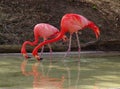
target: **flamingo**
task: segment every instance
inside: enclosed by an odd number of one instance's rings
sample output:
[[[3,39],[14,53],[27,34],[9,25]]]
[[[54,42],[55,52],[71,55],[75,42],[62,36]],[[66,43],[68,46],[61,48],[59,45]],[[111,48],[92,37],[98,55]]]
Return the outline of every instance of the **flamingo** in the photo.
[[[22,54],[26,59],[30,57],[27,55],[26,48],[27,43],[28,44],[32,46],[38,45],[37,44],[40,36],[41,39],[42,37],[44,41],[48,39],[49,38],[53,38],[51,37],[57,36],[57,35],[59,32],[59,30],[55,27],[49,24],[44,23],[40,23],[36,25],[35,24],[34,31],[34,36],[35,40],[33,42],[27,41],[24,42],[22,46],[21,51]],[[63,41],[66,41],[67,37],[65,36],[63,36]],[[52,51],[52,49],[49,43],[48,46],[50,50],[51,53]],[[44,48],[44,47],[43,45],[41,52],[42,55]]]
[[[47,44],[50,43],[55,42],[59,40],[63,37],[65,33],[69,32],[70,33],[69,44],[68,51],[66,52],[69,52],[71,47],[71,41],[73,32],[74,33],[76,33],[77,40],[78,44],[78,48],[80,52],[80,45],[78,37],[78,32],[79,30],[83,30],[85,28],[89,28],[95,32],[93,33],[95,33],[97,40],[100,34],[99,28],[91,21],[86,18],[83,16],[78,14],[70,13],[68,14],[66,14],[62,17],[61,22],[61,29],[59,33],[58,32],[58,36],[50,40],[45,41],[41,43],[37,46],[35,47],[32,53],[34,57],[38,60],[41,58],[38,56],[38,49],[42,47],[42,46]]]

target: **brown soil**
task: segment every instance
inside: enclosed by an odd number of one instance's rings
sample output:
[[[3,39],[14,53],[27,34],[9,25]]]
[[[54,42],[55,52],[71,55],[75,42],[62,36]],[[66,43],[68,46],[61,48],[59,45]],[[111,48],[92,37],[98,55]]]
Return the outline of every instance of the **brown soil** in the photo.
[[[112,40],[118,40],[119,42],[120,34],[120,1],[118,0],[0,0],[0,44],[3,45],[19,44],[21,45],[25,40],[29,40],[33,41],[33,27],[38,23],[44,22],[47,23],[51,24],[59,28],[60,26],[60,21],[63,15],[67,13],[75,13],[80,14],[84,16],[90,20],[96,23],[100,29],[101,33],[101,35],[99,41],[100,42]],[[83,45],[91,41],[96,41],[94,34],[90,29],[86,29],[79,33],[80,40]],[[61,41],[58,42],[53,44],[53,47],[64,46],[62,47],[69,45],[67,44],[61,43]],[[73,48],[76,47],[77,47],[76,41],[74,39],[76,39],[77,38],[73,37],[73,43],[72,42]],[[68,34],[67,34],[68,36],[70,35]],[[112,48],[112,47],[113,46],[109,47]]]

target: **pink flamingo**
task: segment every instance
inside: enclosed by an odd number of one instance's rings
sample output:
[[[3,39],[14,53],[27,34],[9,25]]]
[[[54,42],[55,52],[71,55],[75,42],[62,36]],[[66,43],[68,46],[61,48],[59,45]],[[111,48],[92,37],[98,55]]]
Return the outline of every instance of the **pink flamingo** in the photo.
[[[43,38],[44,41],[48,39],[49,38],[53,38],[55,35],[56,37],[59,32],[59,30],[55,27],[49,24],[44,23],[40,23],[40,24],[35,25],[34,30],[34,36],[35,40],[33,42],[27,41],[24,42],[21,49],[21,52],[26,59],[29,58],[26,51],[26,45],[28,44],[32,46],[33,46],[37,45],[39,38],[39,37]],[[52,49],[49,43],[48,46],[50,50],[51,53],[52,51]],[[65,35],[64,34],[63,39],[65,41],[67,39]],[[41,55],[44,49],[44,46],[43,46],[41,51]]]
[[[57,41],[61,39],[65,33],[69,32],[70,34],[69,44],[68,53],[70,51],[71,45],[72,34],[75,33],[76,33],[77,40],[78,44],[79,52],[80,50],[80,45],[79,41],[78,34],[77,34],[79,30],[83,30],[85,28],[89,28],[93,30],[95,32],[96,38],[98,38],[100,34],[99,28],[91,21],[90,21],[83,16],[82,15],[70,13],[71,14],[66,14],[62,17],[61,24],[61,30],[58,34],[58,36],[53,39],[49,40],[43,42],[37,46],[35,48],[32,53],[35,58],[39,60],[40,58],[38,55],[38,49],[42,47],[42,46],[47,44],[50,43]]]

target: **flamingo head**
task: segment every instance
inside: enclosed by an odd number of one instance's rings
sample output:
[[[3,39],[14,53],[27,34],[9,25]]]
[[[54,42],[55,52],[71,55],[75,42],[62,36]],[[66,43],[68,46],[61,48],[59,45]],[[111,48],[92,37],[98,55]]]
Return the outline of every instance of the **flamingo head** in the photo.
[[[32,53],[36,60],[39,61],[44,59],[39,56],[38,55],[37,51],[33,51]]]
[[[35,58],[38,60],[36,61],[40,61],[44,59],[42,58],[41,58],[37,55],[35,55]]]
[[[25,59],[32,58],[28,56],[27,53],[23,53],[22,55],[23,55]]]
[[[98,27],[92,22],[91,22],[89,26],[94,32],[96,36],[97,40],[98,39],[100,35],[100,31]]]
[[[27,54],[26,50],[23,48],[22,47],[21,52],[22,54],[25,59],[31,58],[27,55]]]
[[[98,39],[100,35],[100,31],[98,27],[95,26],[94,28],[94,32],[95,34],[97,39]]]
[[[65,35],[64,34],[62,38],[65,43],[68,39],[69,38]]]

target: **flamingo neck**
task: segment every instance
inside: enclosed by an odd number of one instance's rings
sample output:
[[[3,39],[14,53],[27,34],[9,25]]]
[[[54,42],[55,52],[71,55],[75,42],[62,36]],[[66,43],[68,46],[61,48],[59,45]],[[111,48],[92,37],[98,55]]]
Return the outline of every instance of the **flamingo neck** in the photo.
[[[91,28],[93,30],[95,34],[97,39],[98,39],[98,37],[100,34],[99,28],[92,22],[90,21],[87,27]]]
[[[94,29],[95,29],[95,24],[94,23],[90,21],[88,25],[89,28]]]
[[[25,41],[22,46],[21,51],[22,54],[26,54],[27,53],[26,50],[26,44],[28,44],[28,41]]]
[[[34,56],[39,54],[37,53],[39,48],[40,48],[45,45],[49,43],[51,43],[55,42],[59,40],[64,36],[65,32],[63,31],[61,32],[59,32],[57,37],[53,39],[49,40],[47,40],[41,43],[34,49],[32,53],[33,55]]]
[[[38,39],[36,39],[36,40],[32,42],[28,41],[25,41],[22,46],[21,51],[22,54],[26,54],[27,53],[26,50],[26,45],[28,44],[32,46],[36,45],[38,43]]]

